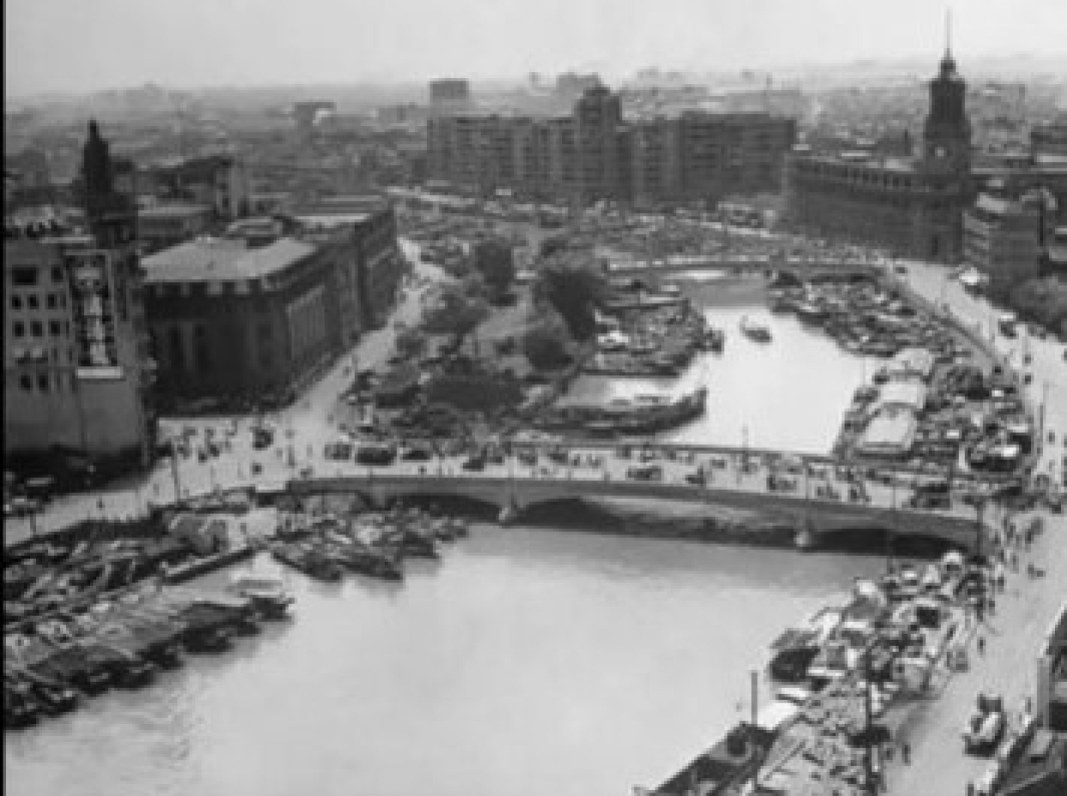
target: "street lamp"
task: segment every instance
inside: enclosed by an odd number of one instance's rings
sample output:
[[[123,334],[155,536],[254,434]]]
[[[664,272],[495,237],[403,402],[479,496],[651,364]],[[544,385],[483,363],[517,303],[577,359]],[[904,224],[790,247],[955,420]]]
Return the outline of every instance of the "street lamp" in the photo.
[[[984,534],[983,523],[983,516],[985,509],[986,500],[981,498],[975,503],[976,513],[976,557],[981,558],[983,550],[983,538]]]

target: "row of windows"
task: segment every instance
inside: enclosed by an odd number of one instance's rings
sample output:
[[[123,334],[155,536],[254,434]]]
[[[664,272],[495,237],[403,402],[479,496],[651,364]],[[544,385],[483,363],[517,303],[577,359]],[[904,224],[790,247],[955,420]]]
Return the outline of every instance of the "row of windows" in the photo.
[[[36,266],[16,266],[11,269],[11,281],[12,285],[22,287],[33,287],[39,285],[39,277],[42,270]],[[51,278],[53,283],[62,283],[64,280],[64,269],[58,265],[51,267]]]
[[[31,310],[37,310],[40,308],[39,303],[39,295],[32,293],[23,295],[23,294],[11,294],[10,303],[11,310],[19,310],[24,307]],[[66,308],[66,294],[55,292],[46,294],[45,299],[45,307],[48,309]]]
[[[62,392],[65,386],[72,392],[76,392],[76,378],[74,374],[60,374],[39,373],[35,376],[28,374],[22,374],[17,378],[20,391],[31,393],[35,392],[39,393]]]
[[[69,321],[62,321],[53,320],[48,322],[48,334],[52,336],[69,335],[70,329]],[[39,338],[44,337],[44,322],[39,320],[29,321],[28,328],[30,336]],[[12,336],[15,338],[21,338],[26,336],[27,328],[27,324],[22,321],[13,321],[12,328]]]

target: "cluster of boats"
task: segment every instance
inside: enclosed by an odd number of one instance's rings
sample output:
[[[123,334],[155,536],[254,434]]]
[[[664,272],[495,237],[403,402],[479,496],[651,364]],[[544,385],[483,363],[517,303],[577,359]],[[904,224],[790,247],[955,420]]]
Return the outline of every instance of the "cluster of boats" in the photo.
[[[439,557],[439,543],[451,542],[468,535],[468,526],[464,520],[448,517],[432,517],[416,508],[394,510],[386,514],[368,514],[355,517],[344,517],[332,514],[290,522],[278,532],[278,539],[270,544],[272,556],[278,561],[318,580],[332,582],[340,581],[346,572],[387,580],[397,581],[403,579],[403,562],[405,558],[435,559]]]
[[[866,788],[865,748],[889,739],[887,712],[911,710],[916,701],[900,699],[897,695],[923,692],[941,654],[960,653],[961,603],[987,590],[991,574],[978,560],[965,561],[959,553],[949,553],[939,562],[923,568],[907,567],[889,572],[880,582],[857,578],[851,599],[845,606],[822,609],[798,627],[786,631],[773,643],[769,672],[779,684],[774,701],[762,708],[752,722],[740,722],[722,740],[653,792],[662,794],[723,793],[752,779],[758,769],[761,788],[777,793],[805,792],[812,781],[820,782],[820,792],[857,793]],[[992,706],[974,722],[976,736],[996,724]]]
[[[599,437],[609,437],[619,435],[647,435],[679,427],[701,416],[706,409],[707,389],[702,387],[692,393],[676,398],[654,395],[640,395],[632,399],[614,399],[606,403],[572,403],[555,405],[546,409],[534,424],[541,430],[576,431]]]
[[[684,298],[664,305],[628,306],[618,309],[619,317],[598,316],[597,353],[582,369],[589,374],[629,377],[677,377],[689,365],[697,351],[721,352],[725,342],[724,331],[709,326],[703,316]]]
[[[921,346],[950,358],[956,349],[951,335],[941,322],[921,314],[906,301],[891,294],[871,280],[855,283],[827,282],[808,286],[775,289],[770,292],[770,310],[776,313],[793,313],[805,324],[821,328],[846,350],[854,354],[889,358],[908,347]]]
[[[62,609],[34,619],[5,626],[4,712],[6,729],[20,729],[37,723],[40,719],[73,711],[84,699],[101,694],[110,688],[135,689],[151,685],[158,672],[181,667],[185,653],[198,654],[220,653],[232,647],[234,637],[259,633],[261,622],[285,617],[293,599],[278,580],[265,575],[236,574],[226,592],[210,593],[180,587],[163,589],[141,586],[103,594],[90,603]]]
[[[88,603],[103,593],[116,591],[158,576],[170,583],[177,583],[251,556],[255,551],[246,544],[230,544],[225,520],[192,514],[179,514],[168,519],[159,517],[127,522],[101,522],[87,521],[49,535],[47,540],[31,540],[5,549],[4,574],[4,622],[27,620],[50,611]]]

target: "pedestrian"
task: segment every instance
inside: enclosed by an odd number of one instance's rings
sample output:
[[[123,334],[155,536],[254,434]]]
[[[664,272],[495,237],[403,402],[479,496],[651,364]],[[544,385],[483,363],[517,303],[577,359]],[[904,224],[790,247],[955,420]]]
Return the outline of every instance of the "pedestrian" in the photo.
[[[901,753],[902,759],[905,764],[910,764],[910,747],[909,743],[905,741],[901,747]]]
[[[977,640],[977,648],[980,655],[984,655],[985,645],[985,641],[983,636],[979,636]]]

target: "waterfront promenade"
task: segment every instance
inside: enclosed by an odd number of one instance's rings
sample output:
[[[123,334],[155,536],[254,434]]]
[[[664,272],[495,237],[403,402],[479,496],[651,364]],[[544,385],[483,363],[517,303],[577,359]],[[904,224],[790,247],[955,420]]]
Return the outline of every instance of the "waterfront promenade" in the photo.
[[[995,594],[996,610],[972,631],[968,645],[969,670],[944,676],[942,688],[920,707],[909,726],[903,727],[898,741],[910,744],[910,764],[904,764],[898,752],[887,766],[888,793],[894,796],[941,796],[966,793],[966,784],[976,782],[991,764],[991,760],[963,754],[962,731],[980,692],[1002,695],[1008,711],[1017,712],[1035,692],[1037,644],[1067,597],[1067,519],[1062,515],[1044,516],[1045,529],[1029,547],[1018,548],[1019,571],[1008,571],[1005,592]],[[1028,562],[1045,570],[1045,576],[1033,579],[1026,574]],[[985,654],[977,652],[977,638],[984,638]],[[1015,522],[1025,524],[1031,517],[1018,516]]]

